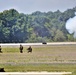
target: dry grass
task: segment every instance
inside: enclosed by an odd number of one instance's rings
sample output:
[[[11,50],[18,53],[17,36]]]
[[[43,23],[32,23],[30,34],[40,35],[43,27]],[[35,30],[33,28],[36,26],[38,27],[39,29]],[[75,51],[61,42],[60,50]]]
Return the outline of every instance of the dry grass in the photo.
[[[58,46],[60,45],[56,46],[50,46],[44,45],[42,46],[32,46],[33,52],[31,53],[27,53],[27,50],[26,50],[28,46],[24,46],[24,48],[23,53],[21,53],[19,52],[19,48],[17,47],[13,47],[7,48],[9,47],[3,47],[2,49],[3,53],[0,53],[0,65],[1,67],[5,67],[6,71],[16,71],[14,72],[19,71],[23,71],[21,72],[28,71],[43,71],[41,70],[46,71],[69,71],[67,70],[71,71],[72,68],[74,70],[72,70],[73,72],[76,68],[76,64],[75,66],[76,62],[76,46],[74,45],[64,45]]]

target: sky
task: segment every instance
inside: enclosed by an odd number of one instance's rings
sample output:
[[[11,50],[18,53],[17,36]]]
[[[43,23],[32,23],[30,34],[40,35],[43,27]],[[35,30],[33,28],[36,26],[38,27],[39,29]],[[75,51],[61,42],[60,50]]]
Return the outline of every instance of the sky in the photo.
[[[30,14],[36,11],[46,12],[50,11],[54,12],[58,10],[60,10],[62,12],[67,11],[65,10],[70,9],[76,6],[76,0],[0,0],[0,12],[2,12],[2,11],[14,8],[15,9],[19,12],[21,13]]]

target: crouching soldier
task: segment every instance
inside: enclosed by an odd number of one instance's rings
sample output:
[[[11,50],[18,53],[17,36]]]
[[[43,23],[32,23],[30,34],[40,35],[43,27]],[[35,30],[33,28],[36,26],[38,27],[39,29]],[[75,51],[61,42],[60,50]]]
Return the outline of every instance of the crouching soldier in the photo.
[[[23,46],[21,44],[19,48],[20,49],[20,53],[23,53]]]
[[[31,46],[27,49],[29,54],[29,52],[32,52],[32,50]]]
[[[2,50],[1,46],[0,45],[0,53],[2,53],[1,49]]]
[[[0,72],[5,72],[4,68],[0,68]]]

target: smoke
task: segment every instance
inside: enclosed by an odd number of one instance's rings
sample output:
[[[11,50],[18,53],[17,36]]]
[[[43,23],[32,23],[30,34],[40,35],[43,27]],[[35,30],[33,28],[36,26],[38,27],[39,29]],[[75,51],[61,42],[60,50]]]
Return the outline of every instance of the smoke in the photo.
[[[70,34],[75,34],[73,35],[75,39],[76,37],[76,17],[75,15],[75,17],[69,19],[66,23],[66,28]],[[75,14],[76,15],[76,12]]]

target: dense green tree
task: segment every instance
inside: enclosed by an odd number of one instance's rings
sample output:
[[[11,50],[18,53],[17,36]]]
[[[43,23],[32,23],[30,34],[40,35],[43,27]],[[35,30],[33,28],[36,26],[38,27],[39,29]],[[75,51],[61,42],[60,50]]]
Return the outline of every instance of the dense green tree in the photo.
[[[58,31],[57,29],[56,34],[54,38],[55,41],[60,41],[58,42],[65,41],[65,38],[63,32],[59,30]]]
[[[66,11],[62,12],[61,12],[58,10],[54,12],[50,11],[46,13],[44,12],[37,11],[32,13],[33,14],[27,14],[29,15],[22,13],[20,13],[16,10],[15,9],[5,10],[2,12],[0,12],[0,43],[11,43],[26,42],[46,42],[61,41],[59,42],[64,41],[76,41],[75,37],[74,39],[73,36],[73,34],[69,34],[65,27],[66,21],[70,18],[74,17],[75,16],[76,8],[75,6],[73,9],[67,9]]]

